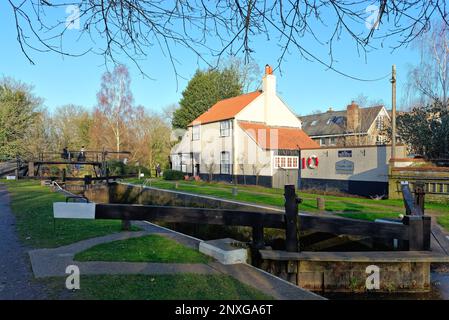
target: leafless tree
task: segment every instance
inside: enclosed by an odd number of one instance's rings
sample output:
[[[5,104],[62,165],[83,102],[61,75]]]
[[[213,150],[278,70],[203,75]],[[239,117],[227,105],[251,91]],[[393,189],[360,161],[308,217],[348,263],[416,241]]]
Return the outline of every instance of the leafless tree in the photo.
[[[215,171],[216,166],[215,157],[213,150],[208,150],[208,152],[206,151],[201,157],[201,165],[205,167],[207,174],[208,172],[208,182],[212,182],[213,178],[213,175]]]
[[[243,177],[243,184],[246,185],[245,165],[247,159],[246,155],[242,153],[237,159],[238,166],[240,170]],[[238,181],[238,179],[235,180]]]
[[[417,99],[421,104],[431,102],[436,100],[440,100],[447,104],[449,97],[449,26],[443,21],[435,21],[431,26],[429,31],[421,35],[416,43],[421,55],[420,63],[416,66],[410,69],[408,75],[407,91],[409,108]]]
[[[429,23],[433,18],[441,18],[448,25],[448,5],[445,0],[380,0],[376,1],[370,0],[293,0],[289,1],[273,0],[219,0],[215,1],[197,0],[108,0],[6,0],[14,18],[18,43],[29,61],[33,62],[30,49],[73,56],[77,56],[92,52],[103,55],[106,62],[115,61],[120,56],[128,57],[140,68],[140,61],[151,55],[152,48],[159,47],[169,58],[176,74],[178,61],[173,51],[174,47],[184,47],[196,54],[198,58],[208,64],[212,61],[219,61],[224,54],[243,54],[247,62],[254,50],[254,39],[261,36],[278,44],[278,68],[286,54],[295,51],[305,59],[316,61],[337,72],[344,74],[333,67],[334,43],[343,37],[350,37],[354,42],[357,50],[364,54],[371,49],[384,45],[384,40],[394,38],[393,49],[408,44],[428,29]],[[76,31],[81,39],[87,38],[91,46],[76,51],[67,47],[64,41],[69,31]],[[318,43],[327,47],[329,60],[324,61],[304,45],[303,39],[315,39]],[[61,14],[64,9],[70,13],[65,16]]]
[[[110,136],[104,131],[96,134],[110,140],[110,145],[114,145],[118,160],[120,156],[119,152],[122,151],[122,147],[125,143],[126,137],[129,133],[127,129],[130,122],[135,111],[133,104],[133,98],[130,87],[130,76],[127,67],[123,65],[117,65],[112,72],[105,72],[102,77],[101,89],[97,94],[98,104],[94,110],[94,121],[95,131],[99,130],[102,126],[106,125],[106,128],[113,134]]]
[[[266,168],[271,164],[268,162],[258,162],[252,164],[252,167],[253,174],[254,174],[256,179],[255,184],[258,185],[259,183],[259,179],[261,172],[264,168]]]
[[[364,94],[362,93],[360,93],[357,97],[353,98],[350,102],[347,103],[352,103],[353,100],[357,105],[358,105],[361,107],[371,107],[376,106],[385,105],[385,102],[381,99],[376,99],[370,98]]]

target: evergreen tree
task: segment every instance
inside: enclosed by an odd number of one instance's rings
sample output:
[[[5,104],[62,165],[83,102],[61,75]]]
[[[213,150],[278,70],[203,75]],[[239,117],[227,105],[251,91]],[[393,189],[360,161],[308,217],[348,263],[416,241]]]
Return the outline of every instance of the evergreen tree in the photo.
[[[409,112],[397,115],[397,131],[400,138],[408,145],[412,152],[419,154],[431,159],[442,158],[449,158],[449,110],[447,105],[438,100],[424,107],[415,107]]]
[[[211,107],[217,102],[223,99],[234,97],[242,94],[242,84],[240,80],[239,73],[236,69],[231,67],[220,70],[215,69],[203,71],[198,69],[195,74],[188,84],[186,89],[182,93],[182,97],[179,103],[180,107],[174,112],[173,117],[172,124],[174,128],[186,128],[192,121]]]

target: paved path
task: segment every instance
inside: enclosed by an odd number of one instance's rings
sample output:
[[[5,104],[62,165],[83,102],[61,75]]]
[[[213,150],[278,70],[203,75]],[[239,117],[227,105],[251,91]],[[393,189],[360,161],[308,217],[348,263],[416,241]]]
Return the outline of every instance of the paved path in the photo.
[[[10,198],[5,186],[0,184],[0,300],[23,299],[45,299],[46,297],[43,286],[33,282],[33,278],[28,258],[26,254],[28,248],[21,245],[17,236],[15,228],[15,218],[10,208]]]
[[[98,244],[144,236],[151,233],[143,230],[143,232],[123,232],[81,241],[73,244],[51,249],[38,249],[29,251],[33,271],[36,278],[40,278],[56,276],[67,276],[65,272],[68,265],[78,265],[81,275],[116,274],[163,274],[186,273],[211,274],[217,273],[214,269],[204,264],[161,263],[129,262],[120,262],[90,261],[88,262],[74,261],[74,255]]]
[[[277,299],[294,299],[298,300],[323,299],[320,296],[305,290],[261,270],[246,264],[230,265],[225,266],[217,262],[213,262],[206,264],[155,263],[109,262],[85,262],[73,261],[74,255],[93,246],[103,243],[143,236],[149,234],[158,234],[172,239],[186,246],[197,249],[201,240],[143,221],[136,221],[135,224],[141,227],[144,231],[136,232],[124,232],[86,240],[58,248],[33,250],[29,252],[33,270],[36,278],[41,278],[55,276],[66,276],[65,270],[68,265],[78,265],[81,274],[165,274],[186,273],[209,274],[226,274]]]
[[[320,300],[325,298],[301,288],[269,273],[254,267],[248,264],[244,264],[224,265],[215,261],[207,264],[219,273],[230,275],[241,282],[275,298],[281,300]],[[198,249],[199,244],[202,240],[144,221],[136,221],[135,223],[148,232],[157,232],[173,239],[187,246]]]

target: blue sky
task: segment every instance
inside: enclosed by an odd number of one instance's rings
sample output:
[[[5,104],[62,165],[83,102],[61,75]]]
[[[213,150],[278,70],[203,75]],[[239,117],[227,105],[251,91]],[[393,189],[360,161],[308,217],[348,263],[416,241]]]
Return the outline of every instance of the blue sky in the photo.
[[[0,5],[0,41],[1,45],[0,56],[0,76],[10,76],[18,80],[34,85],[34,93],[45,100],[44,104],[51,110],[60,105],[71,103],[90,108],[96,104],[96,94],[99,89],[101,76],[106,69],[103,58],[92,53],[78,58],[64,57],[54,53],[42,53],[29,51],[36,64],[32,66],[21,52],[16,37],[15,24],[10,10],[3,1]],[[282,67],[282,74],[276,72],[278,93],[297,114],[305,115],[315,110],[342,109],[354,98],[361,94],[376,100],[382,99],[389,108],[391,97],[391,85],[388,79],[375,82],[361,82],[346,78],[330,70],[316,62],[311,62],[304,59],[292,48],[291,53],[285,57]],[[120,60],[130,68],[132,79],[132,90],[136,103],[158,112],[167,105],[178,102],[188,81],[181,78],[177,82],[169,60],[157,47],[148,51],[149,58],[141,62],[142,67],[153,79],[144,78],[130,61],[126,59]],[[396,63],[398,72],[398,98],[402,98],[409,64],[418,64],[418,53],[408,48],[401,48],[392,53],[388,46],[368,53],[366,62],[364,56],[359,56],[351,39],[343,38],[334,46],[335,68],[361,78],[378,78],[391,72],[391,65]],[[253,57],[263,71],[263,66],[267,63],[275,65],[280,52],[275,39],[268,41],[263,37],[259,37],[254,40],[253,46],[255,50]],[[193,54],[182,48],[174,47],[173,51],[179,61],[178,70],[182,76],[189,79],[198,67],[204,67]],[[328,62],[327,48],[310,39],[303,39],[301,44],[324,60]],[[65,40],[69,47],[76,50],[83,47],[87,43],[77,43],[75,38]]]

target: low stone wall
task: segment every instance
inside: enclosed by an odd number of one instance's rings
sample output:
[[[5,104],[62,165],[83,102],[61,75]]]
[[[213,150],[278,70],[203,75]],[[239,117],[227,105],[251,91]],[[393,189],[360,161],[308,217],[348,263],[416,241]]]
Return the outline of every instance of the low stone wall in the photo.
[[[295,268],[296,274],[295,279],[290,279],[287,270],[289,270],[288,263],[284,261],[272,261],[262,266],[264,270],[284,279],[292,282],[305,289],[317,292],[326,293],[324,292],[361,293],[366,292],[367,267],[374,264],[367,262],[337,262],[315,261],[298,261],[297,266],[293,265],[289,268]],[[379,289],[373,290],[378,293],[405,292],[409,293],[416,292],[428,292],[430,289],[430,262],[383,262],[385,263],[374,263],[379,269]]]
[[[223,209],[240,210],[256,212],[284,212],[280,209],[271,209],[253,204],[244,204],[230,200],[226,200],[208,196],[200,195],[196,195],[178,191],[174,191],[161,189],[147,186],[143,187],[136,185],[121,183],[114,183],[101,189],[88,189],[85,194],[88,199],[98,203],[129,203],[168,206],[175,206]]]
[[[449,167],[395,167],[391,169],[391,173],[389,177],[389,199],[402,199],[402,194],[400,184],[401,181],[408,181],[411,186],[412,191],[416,183],[424,183],[426,194],[426,200],[442,202],[443,203],[449,203]]]
[[[373,263],[326,262],[304,261],[300,261],[298,268],[297,280],[299,286],[305,289],[328,292],[365,292],[367,275],[366,268]],[[380,287],[376,292],[426,292],[430,290],[430,264],[421,262],[417,263],[411,262],[395,262],[393,263],[376,263],[376,266],[381,270],[379,283]]]

